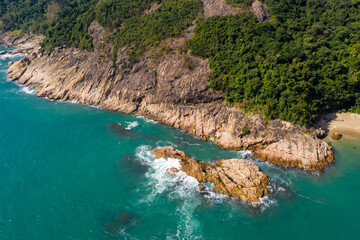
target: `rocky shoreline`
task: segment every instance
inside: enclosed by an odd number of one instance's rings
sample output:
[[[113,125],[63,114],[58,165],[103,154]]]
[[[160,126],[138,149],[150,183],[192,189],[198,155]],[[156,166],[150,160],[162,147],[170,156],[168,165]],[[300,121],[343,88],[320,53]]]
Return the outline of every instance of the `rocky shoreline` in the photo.
[[[51,99],[72,100],[91,105],[96,105],[106,109],[128,113],[135,113],[185,131],[206,140],[211,140],[222,148],[236,150],[251,149],[254,156],[274,164],[289,167],[294,167],[311,171],[320,171],[333,162],[333,148],[321,139],[325,133],[319,129],[309,129],[279,120],[266,120],[261,114],[246,114],[239,108],[235,106],[229,106],[223,99],[221,93],[214,91],[207,86],[207,75],[211,72],[207,59],[199,59],[177,50],[184,43],[186,36],[176,39],[172,39],[164,43],[169,45],[174,51],[155,57],[147,57],[134,64],[130,63],[125,53],[126,49],[120,49],[115,62],[109,60],[106,56],[106,51],[110,51],[111,46],[102,51],[98,50],[98,45],[104,41],[104,30],[97,23],[92,24],[94,52],[87,52],[72,48],[58,48],[53,51],[44,51],[40,48],[41,36],[29,36],[24,39],[14,39],[6,34],[1,34],[0,43],[15,46],[19,49],[24,46],[32,45],[26,49],[27,56],[11,65],[8,72],[10,78],[35,90],[39,97],[47,97]],[[192,65],[188,68],[189,61]]]

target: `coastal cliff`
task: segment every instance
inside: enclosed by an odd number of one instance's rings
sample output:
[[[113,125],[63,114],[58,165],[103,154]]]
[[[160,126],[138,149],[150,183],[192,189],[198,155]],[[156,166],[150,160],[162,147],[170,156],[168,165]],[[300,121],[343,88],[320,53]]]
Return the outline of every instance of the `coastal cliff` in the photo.
[[[47,97],[51,99],[72,100],[87,104],[96,105],[106,109],[128,113],[137,113],[204,139],[213,141],[222,148],[238,150],[251,149],[254,156],[271,163],[287,167],[294,167],[311,171],[320,171],[333,162],[333,151],[331,146],[321,139],[326,134],[323,130],[296,125],[280,120],[267,120],[260,114],[247,114],[239,107],[225,102],[222,93],[208,87],[208,76],[211,71],[208,60],[193,56],[183,51],[187,39],[192,37],[194,25],[190,26],[183,36],[164,40],[160,45],[145,52],[142,58],[135,63],[129,60],[126,47],[119,49],[115,59],[111,56],[114,49],[110,42],[111,32],[94,21],[88,29],[92,36],[94,51],[90,52],[63,46],[50,51],[43,51],[40,46],[43,37],[31,35],[21,39],[14,35],[7,33],[0,34],[0,43],[19,47],[18,52],[27,53],[26,57],[11,65],[8,72],[10,78],[34,89],[39,97]],[[204,16],[235,14],[240,11],[248,11],[254,13],[260,22],[270,18],[266,4],[256,1],[251,7],[242,9],[228,6],[224,1],[204,1]]]
[[[233,149],[237,150],[248,149],[252,150],[254,156],[271,163],[288,167],[295,167],[312,171],[320,171],[333,161],[333,150],[327,143],[318,138],[322,136],[324,132],[315,129],[311,130],[279,120],[266,120],[261,114],[246,114],[238,107],[228,105],[223,99],[221,93],[214,91],[207,86],[207,76],[210,72],[208,61],[175,51],[169,54],[162,55],[155,65],[155,59],[144,59],[133,65],[127,61],[127,56],[121,52],[126,49],[120,49],[115,63],[109,60],[98,52],[87,52],[72,48],[57,49],[53,51],[44,51],[39,48],[34,48],[27,56],[10,66],[8,73],[9,77],[37,91],[39,97],[47,97],[51,99],[72,100],[87,104],[96,105],[106,109],[128,113],[136,113],[158,121],[173,127],[187,131],[191,134],[214,142],[224,149]],[[190,61],[193,66],[189,69],[183,61]],[[178,44],[185,39],[176,39],[171,44]],[[94,42],[99,39],[95,37]]]

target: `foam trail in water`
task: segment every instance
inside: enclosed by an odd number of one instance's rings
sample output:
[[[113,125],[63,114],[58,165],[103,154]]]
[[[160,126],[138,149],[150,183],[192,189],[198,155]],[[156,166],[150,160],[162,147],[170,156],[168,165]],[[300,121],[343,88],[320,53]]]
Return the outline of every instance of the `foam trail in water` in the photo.
[[[0,59],[3,60],[11,59],[16,58],[18,58],[26,56],[25,54],[21,54],[21,53],[16,54],[6,53],[7,54],[0,55]]]
[[[24,86],[20,85],[21,87],[19,91],[18,92],[26,93],[27,94],[34,95],[36,92],[32,89],[27,86]]]
[[[157,159],[149,152],[152,147],[143,145],[137,148],[136,155],[137,159],[142,163],[151,167],[145,176],[149,179],[148,185],[150,193],[145,200],[147,202],[155,201],[158,195],[166,193],[169,198],[173,200],[181,200],[175,214],[179,216],[179,223],[177,227],[176,233],[168,235],[167,239],[199,239],[200,237],[196,238],[196,234],[199,230],[200,224],[193,215],[196,208],[201,204],[201,200],[196,194],[199,190],[198,186],[199,182],[194,178],[181,171],[180,172],[168,174],[167,169],[175,168],[179,170],[181,169],[180,160],[171,158],[165,159],[163,158]]]
[[[149,123],[156,124],[159,122],[151,119],[149,119],[143,116],[136,114],[135,113],[136,118],[144,120],[144,121]]]
[[[126,130],[127,129],[129,130],[136,127],[140,124],[136,121],[132,122],[126,122],[127,124]]]

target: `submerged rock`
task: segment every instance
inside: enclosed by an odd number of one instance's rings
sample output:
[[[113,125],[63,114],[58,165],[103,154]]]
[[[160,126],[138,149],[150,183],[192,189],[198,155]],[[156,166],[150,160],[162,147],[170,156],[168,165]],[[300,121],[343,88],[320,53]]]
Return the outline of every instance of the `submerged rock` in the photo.
[[[115,234],[120,231],[124,229],[127,229],[135,225],[139,220],[139,218],[129,213],[123,213],[122,215],[110,221],[106,224],[106,231],[111,234]]]
[[[172,147],[164,147],[158,149],[152,150],[151,153],[156,155],[156,158],[174,158],[180,160],[181,168],[180,170],[185,172],[186,174],[195,178],[202,183],[213,183],[214,185],[213,191],[222,194],[226,195],[235,199],[250,203],[256,202],[260,202],[260,198],[270,193],[270,189],[268,188],[270,181],[267,175],[259,170],[258,166],[252,162],[244,159],[225,159],[216,161],[215,164],[211,164],[199,161],[188,156],[182,151],[177,150]],[[204,188],[203,184],[199,184],[199,188]]]
[[[117,123],[110,123],[108,126],[109,129],[115,133],[118,134],[122,135],[122,134],[131,132],[131,130],[126,128],[122,125]]]

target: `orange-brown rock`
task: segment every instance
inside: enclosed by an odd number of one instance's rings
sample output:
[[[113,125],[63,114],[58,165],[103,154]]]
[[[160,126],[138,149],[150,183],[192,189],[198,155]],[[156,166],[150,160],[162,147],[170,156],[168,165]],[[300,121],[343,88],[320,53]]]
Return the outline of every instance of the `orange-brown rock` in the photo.
[[[180,160],[181,168],[186,174],[195,178],[201,183],[208,182],[214,183],[214,187],[213,191],[219,193],[232,197],[237,200],[240,200],[251,203],[261,201],[258,199],[270,193],[270,189],[268,187],[270,181],[266,174],[260,171],[257,165],[250,161],[242,159],[225,159],[216,161],[215,164],[211,164],[199,161],[188,156],[182,151],[177,150],[172,147],[165,147],[153,150],[152,153],[156,155],[157,158],[175,158]]]
[[[170,168],[166,169],[166,173],[171,175],[175,174],[179,172],[179,169],[172,167],[174,168]]]
[[[342,135],[340,132],[332,132],[334,133],[330,133],[332,134],[330,135],[332,139],[337,140],[341,139]]]

